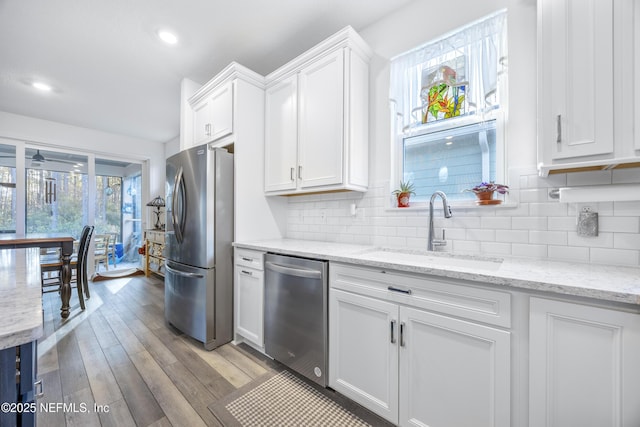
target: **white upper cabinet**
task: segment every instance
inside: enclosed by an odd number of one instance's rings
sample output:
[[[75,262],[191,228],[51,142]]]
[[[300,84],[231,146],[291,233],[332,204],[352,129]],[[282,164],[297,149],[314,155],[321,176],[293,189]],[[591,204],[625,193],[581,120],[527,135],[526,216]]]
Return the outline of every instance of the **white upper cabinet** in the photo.
[[[555,171],[582,170],[586,168],[611,167],[640,161],[640,154],[634,146],[633,123],[633,47],[632,42],[634,33],[633,10],[639,7],[631,0],[538,0],[538,153],[540,174],[544,176]],[[628,42],[630,49],[623,49]]]
[[[265,139],[265,193],[273,195],[286,195],[326,191],[340,191],[345,190],[366,191],[368,183],[368,63],[372,52],[352,28],[347,27],[289,63],[267,76]]]
[[[297,162],[297,75],[293,75],[278,82],[267,89],[265,100],[265,144],[270,148],[265,153],[265,191],[269,192],[285,190],[295,190],[296,186]]]
[[[193,146],[204,144],[218,139],[233,133],[233,81],[228,81],[215,88],[208,92],[200,94],[200,96],[194,96],[192,105],[193,111]]]
[[[342,183],[343,169],[344,101],[344,85],[343,72],[344,66],[343,51],[339,50],[318,60],[301,70],[299,74],[299,93],[300,97],[299,114],[299,172],[298,176],[301,188],[336,185]]]

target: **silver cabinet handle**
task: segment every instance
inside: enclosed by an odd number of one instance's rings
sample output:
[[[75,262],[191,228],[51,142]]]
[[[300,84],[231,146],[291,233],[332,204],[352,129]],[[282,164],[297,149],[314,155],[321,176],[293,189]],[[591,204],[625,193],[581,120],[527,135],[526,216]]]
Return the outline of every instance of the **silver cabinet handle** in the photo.
[[[390,291],[402,293],[409,295],[413,292],[409,289],[403,289],[392,286],[388,286],[388,290]]]
[[[405,346],[404,335],[405,322],[401,322],[400,325],[400,346],[403,347]]]
[[[302,166],[298,166],[298,177],[301,181],[302,177]]]
[[[293,181],[295,180],[294,172],[295,174],[295,168],[293,167],[291,168],[290,169],[290,180]]]
[[[395,344],[396,342],[395,334],[396,322],[395,320],[391,320],[390,325],[390,340],[392,344]]]
[[[246,275],[251,276],[253,275],[252,272],[244,270],[241,270],[241,273]]]
[[[241,257],[242,260],[249,262],[253,262],[255,260],[251,259],[253,258]]]
[[[557,138],[556,142],[559,143],[563,142],[562,141],[562,125],[561,114],[557,115]]]
[[[211,135],[211,124],[209,123],[208,122],[205,126],[205,132],[206,136],[210,137]]]
[[[41,379],[35,382],[34,383],[34,392],[35,398],[39,398],[44,396],[43,385],[42,381]]]

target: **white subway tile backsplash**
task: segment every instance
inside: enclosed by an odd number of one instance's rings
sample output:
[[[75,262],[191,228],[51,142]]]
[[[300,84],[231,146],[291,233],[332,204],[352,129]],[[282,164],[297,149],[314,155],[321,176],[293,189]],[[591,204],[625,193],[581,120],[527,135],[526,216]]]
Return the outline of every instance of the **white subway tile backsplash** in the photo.
[[[457,252],[474,253],[480,253],[480,242],[476,241],[454,240],[452,242],[451,240],[453,251]]]
[[[634,233],[640,232],[640,217],[627,217],[617,216],[609,217],[605,216],[599,219],[599,230],[605,232]]]
[[[517,218],[512,218],[512,229],[517,230],[547,230],[547,217],[521,217]]]
[[[568,238],[567,236],[567,232],[559,231],[549,231],[529,230],[529,242],[535,244],[560,245],[567,245]]]
[[[598,248],[613,248],[613,233],[599,233],[599,235],[595,237],[586,237],[580,236],[575,232],[568,232],[568,245],[573,246],[580,246]]]
[[[590,262],[599,264],[622,265],[632,266],[636,267],[640,266],[640,251],[617,249],[595,248],[590,249]]]
[[[548,257],[550,260],[567,261],[585,262],[589,262],[589,255],[590,251],[589,248],[583,247],[564,246],[560,246],[548,245]]]
[[[625,201],[623,202],[614,202],[614,216],[640,216],[640,201]]]
[[[547,216],[566,216],[568,211],[567,203],[551,202],[544,202],[540,203],[529,203],[529,215],[534,217]]]
[[[512,229],[512,217],[496,216],[493,217],[485,217],[481,218],[480,224],[482,228],[489,229]]]
[[[567,186],[600,185],[611,183],[640,183],[639,170],[603,171],[553,175],[546,178],[539,177],[534,167],[508,171],[511,190],[507,205],[480,207],[454,207],[452,219],[444,219],[441,206],[436,206],[434,222],[436,237],[440,238],[444,228],[448,244],[443,250],[499,256],[520,256],[616,265],[637,265],[640,260],[640,202],[560,203],[547,197],[549,189]],[[385,180],[372,184],[368,193],[332,193],[289,198],[286,217],[287,225],[286,237],[290,238],[426,249],[429,217],[427,208],[390,209],[389,185]],[[596,237],[578,237],[576,230],[577,215],[586,206],[599,213],[600,234]],[[351,204],[355,204],[358,212],[355,216],[350,215]]]
[[[521,243],[527,243],[529,238],[529,232],[526,230],[496,230],[496,236],[495,240],[498,242]]]
[[[567,186],[571,187],[573,186],[596,185],[603,185],[612,183],[612,175],[611,171],[591,171],[587,172],[579,172],[571,173],[567,174]]]
[[[512,255],[517,256],[536,258],[547,258],[547,245],[524,244],[518,243],[514,243],[512,246]]]
[[[466,229],[466,240],[475,241],[495,241],[495,235],[496,231],[492,229]]]
[[[545,188],[537,188],[533,189],[524,189],[519,191],[520,197],[520,203],[537,202],[544,202],[548,201],[548,190]]]
[[[576,218],[572,217],[563,216],[559,217],[551,216],[547,218],[547,226],[548,230],[553,231],[576,231],[577,225]]]
[[[612,182],[615,184],[632,183],[636,183],[640,182],[640,171],[636,168],[628,168],[624,169],[614,169],[612,172]]]
[[[511,243],[491,242],[480,242],[480,247],[482,255],[492,255],[511,256]]]
[[[627,249],[640,250],[640,234],[636,233],[614,233],[614,248],[619,249]]]

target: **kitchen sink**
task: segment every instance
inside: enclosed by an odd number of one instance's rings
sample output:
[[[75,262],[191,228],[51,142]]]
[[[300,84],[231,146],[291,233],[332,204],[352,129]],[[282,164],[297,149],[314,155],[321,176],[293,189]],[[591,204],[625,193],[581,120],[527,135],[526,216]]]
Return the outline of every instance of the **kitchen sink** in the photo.
[[[358,254],[357,257],[362,259],[387,262],[424,267],[441,268],[445,269],[448,268],[490,271],[495,271],[499,269],[502,263],[503,259],[471,255],[455,254],[444,252],[438,252],[403,249],[381,247],[367,250]]]

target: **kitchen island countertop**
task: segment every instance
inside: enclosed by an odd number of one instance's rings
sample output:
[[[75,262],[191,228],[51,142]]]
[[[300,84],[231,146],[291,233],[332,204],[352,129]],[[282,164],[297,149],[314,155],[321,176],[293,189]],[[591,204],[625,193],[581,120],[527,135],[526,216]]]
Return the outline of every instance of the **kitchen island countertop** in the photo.
[[[360,245],[289,239],[234,242],[235,247],[352,264],[406,272],[424,274],[446,278],[464,280],[481,284],[502,286],[596,299],[598,300],[640,305],[640,268],[510,257],[496,258],[471,255],[393,248],[384,248],[367,245]]]
[[[39,248],[28,248],[24,249],[0,249],[0,349],[15,347],[38,339],[43,333],[43,317],[41,281],[39,263]]]

